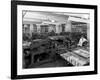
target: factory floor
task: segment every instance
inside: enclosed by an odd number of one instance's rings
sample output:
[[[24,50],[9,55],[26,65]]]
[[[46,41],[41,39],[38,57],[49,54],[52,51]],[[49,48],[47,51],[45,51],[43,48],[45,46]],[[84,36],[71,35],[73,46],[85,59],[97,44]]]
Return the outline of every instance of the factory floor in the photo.
[[[63,67],[72,66],[72,65],[63,59],[59,57],[57,57],[56,60],[50,61],[47,62],[36,66],[32,65],[34,66],[31,66],[31,68],[42,68],[55,67]]]

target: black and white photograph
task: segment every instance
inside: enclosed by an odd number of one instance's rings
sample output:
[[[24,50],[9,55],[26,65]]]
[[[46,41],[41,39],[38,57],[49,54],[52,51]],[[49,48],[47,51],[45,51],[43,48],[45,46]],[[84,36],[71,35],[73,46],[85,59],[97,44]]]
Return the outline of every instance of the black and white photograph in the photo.
[[[51,12],[33,11],[35,10],[31,11],[24,10],[23,12],[22,10],[22,29],[23,27],[22,35],[23,61],[23,68],[27,69],[28,68],[33,68],[58,67],[66,67],[83,66],[88,66],[90,63],[90,37],[89,32],[90,24],[89,26],[90,15],[87,13],[82,13],[60,12]]]
[[[89,5],[68,4],[55,3],[31,2],[18,1],[16,2],[12,2],[12,16],[13,14],[12,21],[12,61],[12,78],[16,78],[15,75],[17,75],[17,78],[29,78],[50,77],[63,76],[78,75],[97,74],[97,32],[96,34],[97,28],[97,6]]]

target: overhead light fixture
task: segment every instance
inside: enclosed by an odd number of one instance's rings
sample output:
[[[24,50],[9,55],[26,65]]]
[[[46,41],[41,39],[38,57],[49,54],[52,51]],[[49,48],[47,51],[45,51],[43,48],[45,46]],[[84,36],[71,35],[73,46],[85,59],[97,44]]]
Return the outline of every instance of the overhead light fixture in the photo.
[[[55,20],[51,20],[51,22],[55,22]]]
[[[89,19],[89,15],[83,15],[82,17],[85,19]]]

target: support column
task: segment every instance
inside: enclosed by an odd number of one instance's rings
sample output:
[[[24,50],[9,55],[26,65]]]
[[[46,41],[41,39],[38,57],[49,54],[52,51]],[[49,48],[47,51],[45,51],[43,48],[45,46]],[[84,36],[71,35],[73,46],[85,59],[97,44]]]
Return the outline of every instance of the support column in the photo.
[[[25,24],[24,25],[23,29],[24,27],[24,33],[26,33],[25,28],[26,27],[28,26]]]
[[[26,29],[24,29],[25,34],[26,33],[30,33],[30,28],[28,27],[31,27],[26,24],[24,24],[24,28],[28,28]]]
[[[40,33],[41,29],[40,24],[37,24],[37,32]]]
[[[71,21],[68,20],[65,26],[65,32],[71,32],[71,26],[72,28],[71,24]]]
[[[90,42],[90,25],[91,24],[87,23],[87,38]]]
[[[63,32],[62,31],[62,27],[60,23],[59,25],[59,33]]]
[[[56,33],[60,33],[60,29],[59,24],[56,24],[55,29],[56,27]]]
[[[32,37],[33,29],[33,24],[30,24],[30,34]]]

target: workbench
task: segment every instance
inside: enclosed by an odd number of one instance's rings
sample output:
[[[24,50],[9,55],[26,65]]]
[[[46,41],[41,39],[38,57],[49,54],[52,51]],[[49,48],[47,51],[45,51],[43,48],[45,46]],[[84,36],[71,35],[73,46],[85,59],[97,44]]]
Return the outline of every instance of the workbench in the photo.
[[[70,63],[75,66],[82,66],[86,65],[90,63],[90,56],[88,51],[82,49],[78,49],[76,50],[71,51],[73,52],[68,52],[60,54],[59,55],[64,59]]]

